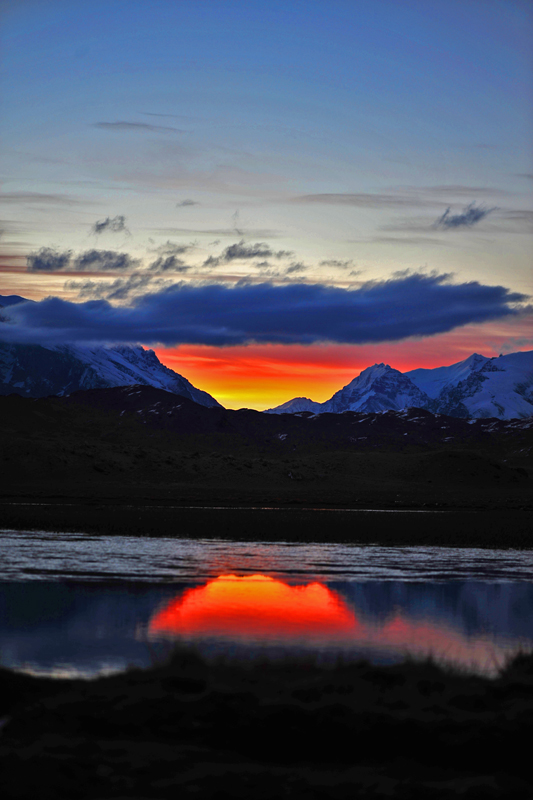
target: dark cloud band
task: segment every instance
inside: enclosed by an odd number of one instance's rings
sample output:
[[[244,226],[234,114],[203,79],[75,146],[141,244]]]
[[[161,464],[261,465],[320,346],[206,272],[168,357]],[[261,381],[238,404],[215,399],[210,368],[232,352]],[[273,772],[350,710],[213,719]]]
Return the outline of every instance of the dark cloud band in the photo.
[[[129,307],[115,307],[105,300],[74,303],[52,298],[33,304],[23,304],[11,310],[12,324],[2,325],[1,338],[16,341],[135,342],[171,345],[183,343],[223,346],[251,343],[311,344],[322,341],[352,344],[398,340],[414,336],[426,336],[445,332],[464,324],[485,322],[517,313],[514,304],[526,301],[526,296],[500,286],[488,286],[476,283],[451,284],[446,275],[427,275],[416,274],[396,277],[388,281],[369,283],[355,290],[301,283],[278,286],[269,283],[229,287],[219,284],[203,285],[179,284],[139,298]]]

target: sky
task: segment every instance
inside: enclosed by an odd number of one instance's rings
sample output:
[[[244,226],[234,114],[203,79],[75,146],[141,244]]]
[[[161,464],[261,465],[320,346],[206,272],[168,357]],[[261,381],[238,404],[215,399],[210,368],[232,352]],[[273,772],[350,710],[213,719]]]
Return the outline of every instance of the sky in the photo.
[[[401,370],[456,363],[476,351],[488,356],[533,349],[533,5],[527,0],[282,0],[91,0],[0,0],[0,181],[0,295],[16,294],[40,302],[13,307],[2,339],[47,344],[138,344],[155,349],[161,360],[228,407],[268,408],[299,395],[323,402],[370,364],[383,362]]]

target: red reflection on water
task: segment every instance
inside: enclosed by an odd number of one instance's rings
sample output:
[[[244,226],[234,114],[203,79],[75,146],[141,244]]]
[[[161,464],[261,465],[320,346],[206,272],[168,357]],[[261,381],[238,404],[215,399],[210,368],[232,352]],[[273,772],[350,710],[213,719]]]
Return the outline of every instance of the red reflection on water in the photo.
[[[147,633],[150,638],[199,639],[211,637],[231,641],[289,644],[317,647],[335,646],[391,655],[424,657],[431,656],[486,673],[494,673],[505,660],[506,653],[520,645],[520,641],[498,640],[487,634],[467,635],[449,623],[423,618],[411,618],[397,608],[393,614],[381,619],[362,619],[336,592],[317,582],[301,586],[293,586],[264,575],[245,576],[223,575],[202,586],[188,590],[155,614],[149,624]]]
[[[360,624],[355,615],[338,595],[322,584],[314,583],[303,586],[293,586],[263,575],[241,577],[225,575],[209,582],[204,586],[188,590],[178,599],[173,601],[154,616],[149,625],[149,635],[197,636],[214,636],[235,639],[275,640],[279,641],[300,639],[305,641],[336,642],[346,642],[347,637],[353,635]]]

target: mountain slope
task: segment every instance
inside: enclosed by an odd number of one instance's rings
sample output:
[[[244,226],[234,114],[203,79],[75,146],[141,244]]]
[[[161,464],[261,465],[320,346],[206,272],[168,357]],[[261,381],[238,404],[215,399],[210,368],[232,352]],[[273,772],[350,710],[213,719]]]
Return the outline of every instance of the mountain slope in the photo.
[[[416,407],[451,416],[466,418],[486,418],[493,417],[502,419],[525,418],[533,415],[533,350],[490,358],[477,354],[453,365],[431,369],[416,369],[403,374],[387,365],[377,364],[364,370],[353,381],[333,395],[331,399],[320,405],[298,397],[273,409],[269,409],[269,413],[292,413],[296,411],[311,410],[315,413],[333,412],[340,413],[347,411],[378,412]],[[302,400],[310,405],[304,406]]]
[[[274,408],[265,410],[264,413],[272,414],[295,413],[300,413],[308,411],[314,413],[319,413],[322,409],[322,404],[305,397],[297,397],[282,404]]]
[[[388,410],[398,410],[409,407],[418,407],[427,408],[430,403],[429,397],[409,380],[405,375],[385,364],[377,364],[362,371],[357,377],[341,390],[334,394],[330,400],[322,404],[321,411],[339,413],[346,411],[377,412]]]
[[[195,387],[185,378],[162,364],[153,351],[139,347],[120,346],[108,348],[72,346],[44,347],[37,345],[7,344],[0,342],[0,396],[14,393],[29,397],[42,397],[52,395],[66,395],[79,390],[114,387],[137,384],[153,386],[187,398],[207,407],[221,406],[211,395]]]
[[[438,395],[439,411],[456,416],[466,416],[474,418],[497,417],[502,419],[523,418],[533,414],[533,351],[510,354],[490,359],[471,372],[465,379],[455,384],[450,382]],[[466,413],[461,413],[464,408]]]
[[[442,391],[456,385],[465,380],[470,376],[472,372],[477,372],[491,359],[476,353],[466,359],[453,365],[440,367],[432,369],[418,368],[405,373],[415,385],[423,391],[431,398],[436,399]]]

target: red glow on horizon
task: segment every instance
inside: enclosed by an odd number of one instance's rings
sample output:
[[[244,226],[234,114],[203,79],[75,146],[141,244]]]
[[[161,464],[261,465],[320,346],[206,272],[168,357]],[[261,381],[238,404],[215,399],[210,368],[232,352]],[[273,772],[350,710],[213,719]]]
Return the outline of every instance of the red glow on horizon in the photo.
[[[363,345],[325,344],[309,345],[255,345],[228,347],[218,347],[202,345],[184,345],[174,348],[157,348],[156,352],[162,362],[184,376],[199,388],[209,392],[224,406],[230,408],[248,407],[262,409],[278,405],[294,397],[304,396],[323,403],[367,367],[383,362],[402,372],[421,367],[434,368],[460,362],[475,352],[488,356],[497,356],[501,352],[512,352],[531,349],[531,318],[517,316],[497,322],[465,326],[449,333],[425,338]]]

